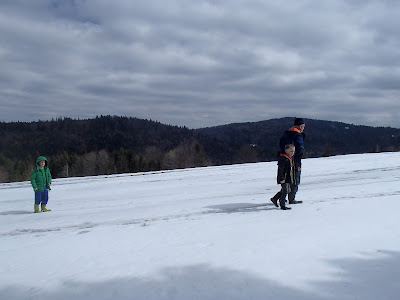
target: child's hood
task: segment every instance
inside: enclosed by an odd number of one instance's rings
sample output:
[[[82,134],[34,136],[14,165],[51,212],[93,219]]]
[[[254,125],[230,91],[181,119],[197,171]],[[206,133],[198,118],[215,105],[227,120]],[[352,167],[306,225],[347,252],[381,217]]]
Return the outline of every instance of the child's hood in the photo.
[[[47,165],[47,161],[48,162],[46,158],[43,156],[39,156],[36,161],[37,166],[40,161],[45,161],[46,166]]]

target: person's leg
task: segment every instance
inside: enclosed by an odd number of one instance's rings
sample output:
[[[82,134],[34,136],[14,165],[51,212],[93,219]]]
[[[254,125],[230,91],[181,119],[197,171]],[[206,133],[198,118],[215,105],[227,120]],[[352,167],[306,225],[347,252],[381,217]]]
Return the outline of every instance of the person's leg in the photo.
[[[35,200],[34,209],[34,213],[38,213],[40,212],[39,207],[39,206],[41,202],[41,193],[42,192],[38,191],[33,192],[35,193]]]
[[[296,202],[300,203],[303,201],[297,201],[295,200],[296,194],[298,190],[298,187],[300,183],[301,177],[301,160],[295,160],[294,177],[295,175],[295,184],[292,184],[291,187],[291,191],[288,196],[289,204],[295,204]]]
[[[41,209],[43,212],[50,211],[50,209],[47,209],[46,206],[48,202],[48,190],[45,188],[44,192],[42,194]]]
[[[295,197],[298,190],[298,185],[291,185],[291,190],[288,195],[289,204],[294,204],[296,202]]]
[[[35,194],[35,204],[38,205],[41,203],[41,197],[42,199],[41,193],[40,191],[36,191],[34,192]]]
[[[282,184],[281,195],[279,202],[280,200],[280,205],[281,209],[287,210],[285,209],[291,209],[287,207],[286,206],[285,202],[286,200],[286,194],[287,196],[290,192],[291,191],[290,184],[286,183],[284,184]]]
[[[280,199],[282,192],[281,190],[274,195],[276,196],[274,196],[270,199],[273,204],[277,207],[278,207],[277,201]]]
[[[48,201],[48,189],[47,191],[46,187],[42,193],[41,204],[47,205]]]

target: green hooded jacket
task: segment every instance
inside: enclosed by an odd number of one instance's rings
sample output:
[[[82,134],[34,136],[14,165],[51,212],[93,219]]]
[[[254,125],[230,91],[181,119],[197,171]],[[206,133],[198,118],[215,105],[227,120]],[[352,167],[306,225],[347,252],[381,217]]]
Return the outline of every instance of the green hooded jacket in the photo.
[[[50,189],[49,184],[51,184],[51,175],[50,170],[47,165],[47,160],[45,157],[41,156],[37,158],[36,162],[36,166],[32,171],[30,179],[31,179],[31,184],[34,190],[35,188],[39,189],[37,190],[43,192],[45,188]],[[39,164],[40,161],[45,161],[45,164],[44,169],[40,169]]]

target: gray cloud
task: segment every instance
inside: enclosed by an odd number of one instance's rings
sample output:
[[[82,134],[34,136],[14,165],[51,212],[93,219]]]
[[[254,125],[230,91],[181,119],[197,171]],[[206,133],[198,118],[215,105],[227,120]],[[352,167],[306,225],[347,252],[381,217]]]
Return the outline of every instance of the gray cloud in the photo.
[[[359,124],[400,127],[400,121],[397,117],[399,106],[400,68],[398,63],[400,4],[396,1],[285,1],[189,1],[185,0],[167,1],[154,0],[142,1],[119,0],[23,1],[14,0],[0,2],[0,121],[26,121],[63,116],[84,118],[104,114],[135,116],[193,128],[236,122],[256,121],[286,116],[299,116]]]

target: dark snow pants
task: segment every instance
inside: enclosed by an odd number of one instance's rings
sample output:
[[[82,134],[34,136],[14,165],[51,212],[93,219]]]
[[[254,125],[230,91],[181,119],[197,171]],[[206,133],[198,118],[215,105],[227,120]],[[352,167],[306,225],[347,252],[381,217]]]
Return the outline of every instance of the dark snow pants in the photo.
[[[288,196],[289,203],[293,202],[297,191],[298,190],[298,186],[287,183],[284,184],[281,184],[281,189],[273,198],[272,196],[272,200],[277,201],[279,200],[282,208],[282,202],[284,206],[284,203],[287,194]]]
[[[48,201],[48,191],[45,187],[43,192],[39,191],[35,191],[35,204],[37,205],[42,204],[46,205]]]
[[[281,190],[274,196],[273,196],[271,200],[277,201],[279,200],[280,205],[281,209],[283,207],[285,207],[285,203],[286,195],[290,194],[291,189],[291,185],[288,183],[283,183],[285,184],[281,184]]]

